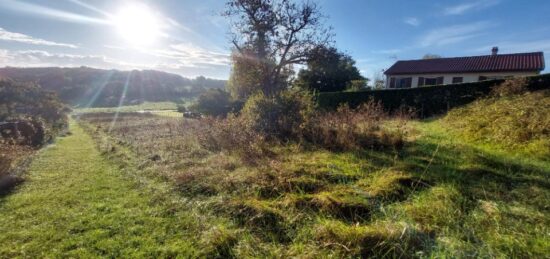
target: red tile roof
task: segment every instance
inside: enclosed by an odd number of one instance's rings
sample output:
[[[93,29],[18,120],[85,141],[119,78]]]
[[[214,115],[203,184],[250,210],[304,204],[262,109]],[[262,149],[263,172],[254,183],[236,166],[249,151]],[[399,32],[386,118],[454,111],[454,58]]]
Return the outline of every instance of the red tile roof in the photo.
[[[388,75],[409,74],[444,73],[457,73],[480,72],[495,72],[530,71],[542,71],[545,67],[543,52],[505,54],[480,56],[462,57],[415,60],[398,61],[384,72]]]

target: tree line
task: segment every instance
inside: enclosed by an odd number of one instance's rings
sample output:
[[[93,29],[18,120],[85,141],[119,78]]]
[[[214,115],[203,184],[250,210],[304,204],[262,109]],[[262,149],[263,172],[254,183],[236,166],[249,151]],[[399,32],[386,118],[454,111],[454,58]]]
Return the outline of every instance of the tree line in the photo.
[[[125,71],[96,69],[87,67],[69,68],[50,67],[46,68],[19,68],[8,67],[0,69],[0,77],[23,82],[34,82],[46,90],[55,92],[63,102],[76,106],[88,106],[92,107],[111,106],[116,106],[120,104],[135,104],[147,101],[178,101],[184,98],[192,98],[197,96],[209,89],[216,88],[224,89],[226,84],[225,80],[210,79],[200,76],[194,79],[187,78],[174,74],[151,70],[141,70]]]

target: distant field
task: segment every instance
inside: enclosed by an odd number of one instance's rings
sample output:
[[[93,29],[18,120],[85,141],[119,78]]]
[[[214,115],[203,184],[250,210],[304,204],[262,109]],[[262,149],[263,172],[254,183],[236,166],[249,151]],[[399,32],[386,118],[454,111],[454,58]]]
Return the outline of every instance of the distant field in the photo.
[[[125,112],[131,112],[148,111],[148,110],[152,111],[177,110],[177,104],[173,102],[145,102],[138,105],[133,105],[117,107],[108,107],[86,108],[76,108],[74,112],[81,113],[99,113],[103,112],[104,113]]]

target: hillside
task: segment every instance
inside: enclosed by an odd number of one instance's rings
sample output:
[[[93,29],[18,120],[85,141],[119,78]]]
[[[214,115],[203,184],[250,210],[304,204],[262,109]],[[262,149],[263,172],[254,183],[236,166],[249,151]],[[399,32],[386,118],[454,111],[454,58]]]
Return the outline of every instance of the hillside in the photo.
[[[107,107],[118,106],[121,101],[122,92],[126,92],[121,104],[137,104],[146,101],[152,102],[163,101],[177,101],[181,99],[194,97],[210,88],[225,88],[225,80],[208,79],[203,77],[192,79],[185,78],[175,74],[151,70],[141,70],[125,71],[96,69],[87,67],[71,68],[48,67],[44,68],[19,68],[7,67],[0,69],[0,78],[8,78],[18,81],[32,81],[40,85],[43,89],[56,92],[62,101],[78,107]]]

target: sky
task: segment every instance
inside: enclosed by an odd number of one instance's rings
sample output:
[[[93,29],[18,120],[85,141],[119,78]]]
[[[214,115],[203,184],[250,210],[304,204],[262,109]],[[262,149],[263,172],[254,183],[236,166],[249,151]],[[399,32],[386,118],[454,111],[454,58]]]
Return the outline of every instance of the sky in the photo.
[[[220,15],[224,7],[224,0],[4,0],[0,0],[0,66],[62,66],[66,67],[83,66],[111,69],[152,69],[175,73],[188,77],[202,76],[227,80],[230,72],[229,22]],[[418,59],[429,53],[447,57],[481,55],[488,55],[493,46],[498,46],[501,53],[544,51],[547,65],[549,64],[550,42],[550,0],[444,0],[438,1],[414,0],[316,0],[325,16],[325,24],[333,28],[336,47],[354,58],[362,74],[370,79],[378,77],[397,60]]]

